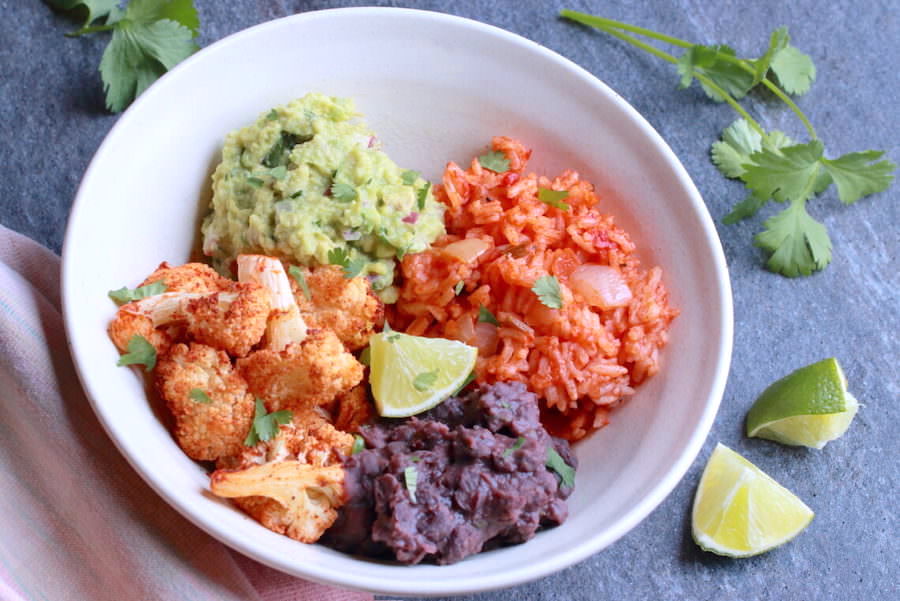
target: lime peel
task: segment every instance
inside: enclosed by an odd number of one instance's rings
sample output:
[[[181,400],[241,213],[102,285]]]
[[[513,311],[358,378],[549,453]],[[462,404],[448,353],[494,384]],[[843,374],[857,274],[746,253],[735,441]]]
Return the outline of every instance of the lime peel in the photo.
[[[845,433],[856,414],[859,406],[856,400],[847,390],[847,380],[836,359],[829,358],[796,370],[768,387],[758,398],[747,414],[747,436],[764,438],[790,445],[799,445],[820,449]]]

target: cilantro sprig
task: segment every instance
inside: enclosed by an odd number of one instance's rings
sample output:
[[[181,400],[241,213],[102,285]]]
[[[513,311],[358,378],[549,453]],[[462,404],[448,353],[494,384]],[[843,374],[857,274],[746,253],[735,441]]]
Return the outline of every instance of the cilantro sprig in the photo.
[[[365,256],[359,255],[355,258],[351,258],[349,252],[343,248],[339,247],[335,247],[329,251],[327,256],[330,264],[342,266],[345,278],[351,279],[359,275],[363,270],[367,263]]]
[[[575,469],[568,465],[552,446],[547,447],[546,466],[555,472],[560,478],[561,484],[567,487],[573,487],[575,478]]]
[[[563,9],[560,16],[598,29],[675,65],[681,88],[687,88],[696,79],[708,97],[731,106],[740,116],[711,147],[711,159],[724,176],[742,181],[749,194],[722,220],[727,225],[752,217],[770,201],[786,204],[786,208],[763,222],[765,229],[755,236],[755,244],[769,253],[766,268],[789,277],[808,275],[825,268],[831,262],[831,243],[826,227],[808,213],[806,203],[834,185],[843,204],[851,204],[862,198],[885,190],[893,183],[896,164],[883,158],[884,152],[876,150],[848,153],[830,160],[813,125],[790,96],[807,93],[816,77],[815,65],[810,57],[791,45],[787,27],[780,27],[772,33],[765,51],[757,58],[742,58],[728,45],[701,45],[639,27],[600,17]],[[806,129],[810,142],[796,142],[780,130],[767,131],[737,102],[757,86],[762,86],[791,109]],[[635,34],[685,49],[679,58],[629,34]]]
[[[256,445],[260,441],[267,441],[274,437],[279,431],[279,426],[290,423],[293,418],[293,413],[289,410],[284,410],[268,413],[264,403],[260,398],[255,399],[255,415],[249,432],[243,443],[246,446],[251,447]]]
[[[539,201],[550,206],[566,211],[570,210],[570,205],[562,201],[568,197],[569,192],[565,190],[559,191],[540,187],[538,190],[538,197]]]
[[[509,170],[509,161],[505,156],[505,154],[499,151],[491,151],[478,157],[478,161],[482,167],[489,169],[497,173],[503,173]]]
[[[136,365],[144,365],[145,372],[150,372],[155,368],[157,361],[157,352],[154,346],[144,337],[138,334],[134,334],[129,340],[127,346],[127,353],[123,354],[117,362],[117,366]]]
[[[80,13],[86,15],[82,28],[65,35],[72,37],[107,31],[112,31],[112,37],[102,56],[99,68],[106,97],[106,107],[113,112],[120,112],[162,75],[199,49],[193,40],[199,33],[199,16],[191,0],[130,0],[124,9],[119,6],[120,0],[45,0],[55,9]]]

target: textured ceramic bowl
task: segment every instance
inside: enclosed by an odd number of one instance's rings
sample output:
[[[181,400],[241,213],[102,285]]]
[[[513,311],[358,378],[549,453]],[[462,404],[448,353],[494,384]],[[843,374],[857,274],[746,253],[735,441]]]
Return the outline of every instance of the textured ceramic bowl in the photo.
[[[697,454],[714,420],[726,379],[732,343],[732,304],[726,265],[712,221],[686,171],[663,140],[631,106],[595,77],[555,53],[511,33],[462,18],[410,10],[362,8],[308,13],[266,23],[231,36],[197,53],[150,88],[120,119],[101,146],[84,177],[70,217],[63,256],[63,295],[67,331],[80,378],[98,416],[123,454],[157,492],[194,523],[228,545],[275,568],[309,579],[378,592],[428,595],[464,593],[514,585],[566,567],[606,547],[640,522],[677,484]],[[550,175],[571,166],[597,185],[604,207],[636,238],[646,262],[662,265],[673,303],[681,310],[662,358],[662,368],[613,419],[611,425],[576,446],[581,465],[566,524],[540,533],[528,543],[483,553],[451,566],[399,566],[355,558],[318,545],[305,545],[266,530],[229,504],[207,494],[207,473],[182,453],[148,403],[143,381],[137,371],[116,367],[117,353],[104,332],[115,309],[106,292],[125,284],[134,285],[163,260],[181,264],[189,258],[209,193],[209,178],[225,134],[252,121],[260,113],[311,91],[353,97],[394,161],[437,181],[447,160],[465,162],[484,151],[493,135],[512,135],[535,149],[531,169]]]

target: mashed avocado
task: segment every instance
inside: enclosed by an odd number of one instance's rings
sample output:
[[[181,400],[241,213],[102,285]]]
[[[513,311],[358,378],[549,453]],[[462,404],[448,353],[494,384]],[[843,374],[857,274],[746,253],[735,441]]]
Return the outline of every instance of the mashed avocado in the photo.
[[[360,121],[351,100],[310,94],[261,115],[254,124],[228,134],[222,152],[223,158],[213,174],[211,211],[202,224],[203,250],[219,270],[226,274],[238,254],[252,252],[277,256],[306,265],[343,264],[346,273],[367,275],[386,301],[391,302],[396,295],[393,283],[395,258],[426,249],[443,231],[443,205],[434,200],[430,184],[415,172],[399,168],[379,147],[373,133]]]

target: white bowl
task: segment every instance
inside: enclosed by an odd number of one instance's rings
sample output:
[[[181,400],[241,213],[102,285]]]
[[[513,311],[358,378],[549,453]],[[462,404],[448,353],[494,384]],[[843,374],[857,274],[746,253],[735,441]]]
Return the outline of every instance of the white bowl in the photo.
[[[732,304],[726,265],[714,226],[693,183],[666,143],[630,105],[592,75],[551,51],[511,33],[466,19],[415,10],[360,8],[306,13],[266,23],[228,37],[197,53],[146,91],[111,130],[86,172],[71,213],[63,255],[63,292],[66,328],[80,379],[102,424],[131,464],[161,496],[197,525],[230,546],[272,567],[312,580],[383,593],[431,595],[465,593],[515,585],[564,568],[606,547],[640,522],[678,483],[702,446],[719,405],[730,360],[732,337]],[[355,558],[319,545],[305,545],[266,530],[229,504],[207,494],[207,473],[182,453],[149,405],[138,372],[116,366],[117,352],[105,334],[114,310],[106,291],[128,284],[133,286],[162,261],[186,262],[196,241],[198,223],[209,197],[209,178],[225,134],[254,120],[259,113],[311,91],[353,97],[394,161],[437,181],[447,160],[465,163],[484,151],[493,135],[511,135],[535,149],[531,169],[551,175],[571,166],[597,185],[604,206],[636,239],[648,264],[661,264],[672,301],[681,311],[662,357],[663,369],[623,408],[613,414],[611,425],[576,446],[580,464],[568,522],[523,544],[483,553],[452,566],[400,566]]]

